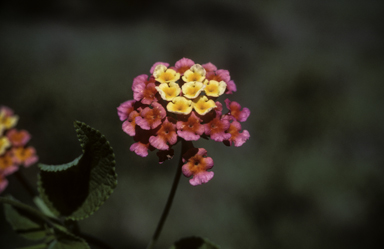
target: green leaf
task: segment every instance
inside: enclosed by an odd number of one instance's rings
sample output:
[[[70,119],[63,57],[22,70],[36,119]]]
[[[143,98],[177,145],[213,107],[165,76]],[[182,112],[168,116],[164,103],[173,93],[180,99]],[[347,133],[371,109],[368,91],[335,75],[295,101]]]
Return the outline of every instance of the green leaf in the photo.
[[[49,244],[48,248],[51,249],[90,249],[89,245],[87,244],[85,240],[70,233],[66,231],[66,229],[62,227],[56,226],[54,230],[56,239]]]
[[[216,245],[209,241],[209,240],[198,237],[186,237],[188,238],[183,238],[178,241],[174,243],[175,244],[168,249],[219,249],[220,247]]]
[[[39,175],[38,188],[41,197],[52,212],[58,216],[66,216],[67,219],[78,220],[83,219],[94,213],[109,198],[117,184],[117,176],[115,172],[115,159],[113,150],[106,138],[100,132],[81,122],[76,121],[74,124],[79,141],[83,150],[83,154],[69,163],[61,165],[50,165],[38,164],[41,171]]]
[[[52,223],[49,218],[39,211],[29,206],[19,202],[11,197],[7,198],[0,197],[0,202],[4,202],[4,207],[5,215],[7,220],[11,225],[15,232],[24,237],[28,239],[35,240],[41,240],[46,236],[48,227],[46,226],[47,222]]]

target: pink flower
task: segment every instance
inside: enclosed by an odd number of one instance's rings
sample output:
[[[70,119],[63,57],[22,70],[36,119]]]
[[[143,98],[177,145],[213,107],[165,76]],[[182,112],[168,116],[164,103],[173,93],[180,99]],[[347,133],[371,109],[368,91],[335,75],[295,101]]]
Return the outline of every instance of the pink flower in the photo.
[[[31,137],[29,133],[25,130],[22,130],[18,131],[15,129],[11,129],[6,134],[9,140],[12,144],[14,146],[24,146],[29,141]]]
[[[152,105],[152,109],[148,107],[145,108],[141,111],[140,116],[135,117],[136,124],[142,128],[142,129],[147,130],[153,129],[157,127],[162,123],[162,119],[166,117],[166,112],[163,106],[157,102],[153,102]]]
[[[154,147],[160,150],[167,150],[169,149],[169,145],[173,145],[177,142],[176,125],[169,121],[169,120],[168,116],[162,124],[159,130],[157,131],[156,136],[151,136],[149,139],[150,144]]]
[[[207,72],[212,72],[217,70],[217,67],[213,64],[209,62],[209,63],[204,64],[202,65],[205,69]]]
[[[187,58],[183,58],[181,59],[175,63],[175,67],[176,71],[182,75],[186,71],[195,64],[193,60]]]
[[[228,119],[221,118],[217,115],[213,120],[206,124],[205,125],[205,134],[211,137],[214,141],[221,142],[225,140],[228,140],[231,136],[231,134],[224,132],[229,129],[230,124]]]
[[[198,118],[194,112],[192,112],[186,121],[182,121],[182,120],[178,121],[176,125],[178,130],[177,133],[179,136],[187,141],[197,141],[204,132],[205,130],[204,125],[201,124],[201,119]]]
[[[232,93],[237,91],[237,88],[233,80],[229,80],[231,81],[227,82],[227,88],[225,94],[232,94]]]
[[[194,148],[188,151],[184,154],[182,159],[185,164],[182,167],[182,171],[185,177],[189,177],[193,176],[193,178],[189,180],[190,184],[194,186],[206,183],[213,178],[214,174],[213,172],[208,172],[207,170],[212,168],[214,164],[212,158],[207,157],[207,151],[203,148],[198,149]]]
[[[146,144],[139,142],[135,142],[137,143],[132,144],[130,148],[130,151],[132,151],[136,153],[138,155],[142,157],[146,157],[148,154],[148,150],[149,144],[150,143]]]
[[[231,134],[231,136],[229,139],[229,140],[224,141],[224,143],[230,146],[232,143],[233,142],[235,147],[239,147],[243,145],[249,138],[250,136],[248,131],[246,130],[245,130],[241,133],[240,134],[241,127],[240,123],[235,120],[230,124],[229,130],[228,128],[227,133]]]
[[[230,81],[230,75],[228,70],[225,70],[221,69],[216,71],[207,72],[206,78],[209,80],[213,80],[218,81],[218,82],[223,81],[227,83]]]
[[[123,125],[122,126],[123,131],[127,133],[127,134],[131,136],[135,136],[136,133],[135,130],[136,125],[135,118],[141,115],[136,111],[132,111],[128,117],[128,119],[124,121]]]
[[[151,77],[149,81],[147,81],[148,76],[146,75],[139,75],[134,79],[133,83],[132,88],[134,95],[134,100],[139,101],[140,101],[144,104],[150,105],[153,101],[157,101],[157,95],[158,91],[157,91],[154,78]]]
[[[0,175],[5,175],[3,176],[9,175],[13,173],[18,170],[17,163],[14,157],[10,151],[9,151],[1,156],[0,157]]]
[[[38,157],[34,148],[32,147],[26,147],[28,148],[21,147],[17,147],[12,149],[12,153],[14,157],[15,162],[20,165],[24,165],[24,167],[28,167],[37,162],[38,161]]]
[[[118,115],[121,121],[123,121],[127,119],[129,115],[135,108],[133,105],[134,105],[136,101],[134,100],[128,100],[120,105],[117,109],[118,111]]]
[[[240,104],[234,101],[232,101],[232,102],[228,99],[225,100],[226,105],[230,112],[230,115],[236,119],[237,121],[244,122],[246,121],[250,114],[250,110],[249,109],[244,107],[242,110]]]

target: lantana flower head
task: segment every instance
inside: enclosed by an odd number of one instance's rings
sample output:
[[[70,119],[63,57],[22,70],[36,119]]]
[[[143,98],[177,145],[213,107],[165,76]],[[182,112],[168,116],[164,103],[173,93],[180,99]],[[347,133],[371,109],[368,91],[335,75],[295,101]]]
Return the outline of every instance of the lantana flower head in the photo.
[[[228,70],[218,69],[213,63],[198,64],[187,58],[182,58],[172,66],[165,62],[156,62],[150,69],[150,75],[143,74],[134,78],[132,86],[133,99],[124,102],[117,108],[118,116],[123,123],[122,128],[124,132],[133,137],[135,143],[131,145],[130,150],[142,157],[146,157],[149,151],[158,150],[159,164],[173,158],[174,152],[173,148],[180,140],[191,141],[198,141],[201,137],[223,143],[228,146],[234,145],[236,147],[243,145],[250,136],[248,130],[243,130],[239,122],[245,122],[251,112],[247,107],[242,108],[239,103],[226,99],[221,103],[220,99],[223,95],[232,94],[237,91],[237,87],[231,78]],[[207,156],[207,151],[203,148],[193,148],[184,153],[182,171],[186,177],[192,177],[189,184],[198,185],[210,181],[215,173],[209,171],[213,166],[213,159]],[[223,103],[227,109],[227,113],[223,111]]]
[[[31,137],[28,131],[24,130],[19,130],[14,128],[17,124],[18,120],[18,116],[14,115],[12,110],[10,108],[2,106],[0,109],[0,193],[5,189],[8,184],[7,176],[13,173],[19,169],[19,166],[29,167],[30,166],[38,161],[38,157],[34,148],[27,145]]]

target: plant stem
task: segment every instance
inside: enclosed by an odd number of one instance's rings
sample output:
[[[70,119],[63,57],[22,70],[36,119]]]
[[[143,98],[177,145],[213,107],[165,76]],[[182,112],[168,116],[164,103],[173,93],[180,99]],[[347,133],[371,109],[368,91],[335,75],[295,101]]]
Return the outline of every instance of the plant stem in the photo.
[[[182,159],[182,155],[189,149],[193,147],[193,145],[191,141],[186,141],[182,138],[182,146],[181,153],[177,169],[176,170],[176,174],[175,174],[171,190],[166,204],[161,217],[154,234],[151,241],[150,242],[147,247],[147,249],[152,249],[158,238],[161,232],[163,226],[170,210],[173,201],[177,188],[181,174],[181,170],[183,163]]]

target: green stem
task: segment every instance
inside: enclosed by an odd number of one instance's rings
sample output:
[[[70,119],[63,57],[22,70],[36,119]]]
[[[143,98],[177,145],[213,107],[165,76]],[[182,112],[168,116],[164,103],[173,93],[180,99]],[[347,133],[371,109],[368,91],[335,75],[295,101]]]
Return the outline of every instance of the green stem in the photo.
[[[158,238],[161,232],[163,226],[170,210],[173,201],[178,185],[181,174],[181,170],[183,163],[182,159],[182,155],[189,149],[193,147],[193,145],[191,141],[186,141],[182,138],[182,148],[178,166],[176,170],[176,174],[175,174],[171,190],[166,204],[161,217],[154,234],[151,241],[150,242],[147,247],[147,249],[152,249]]]

